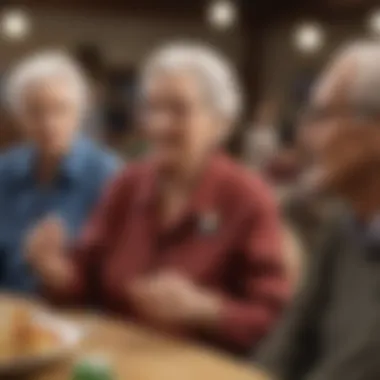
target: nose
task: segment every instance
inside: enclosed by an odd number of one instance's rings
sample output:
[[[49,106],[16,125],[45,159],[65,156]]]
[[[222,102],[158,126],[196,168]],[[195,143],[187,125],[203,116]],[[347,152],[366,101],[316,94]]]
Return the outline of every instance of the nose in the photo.
[[[152,116],[150,120],[147,124],[148,130],[156,135],[164,135],[168,133],[171,129],[171,121],[170,116],[165,113],[161,112]]]

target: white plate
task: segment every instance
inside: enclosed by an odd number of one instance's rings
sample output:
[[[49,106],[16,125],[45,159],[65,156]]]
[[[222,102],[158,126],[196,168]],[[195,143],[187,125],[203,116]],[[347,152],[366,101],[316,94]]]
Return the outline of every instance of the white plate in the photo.
[[[29,371],[36,370],[55,361],[64,359],[71,353],[81,340],[83,332],[79,326],[74,323],[60,319],[45,313],[37,313],[34,317],[35,323],[42,326],[46,329],[53,331],[60,339],[61,344],[57,345],[57,348],[46,353],[23,357],[19,357],[9,360],[0,360],[0,379],[6,376],[29,372]]]

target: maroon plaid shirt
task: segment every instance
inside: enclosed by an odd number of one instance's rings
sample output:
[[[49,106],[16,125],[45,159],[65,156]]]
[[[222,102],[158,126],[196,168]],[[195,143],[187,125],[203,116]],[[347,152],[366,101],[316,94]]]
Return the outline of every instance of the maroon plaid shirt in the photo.
[[[73,255],[76,281],[69,285],[65,296],[83,298],[91,292],[100,296],[104,307],[123,313],[130,317],[134,317],[133,309],[126,295],[125,289],[126,281],[132,281],[142,275],[164,269],[174,269],[182,273],[199,285],[224,296],[224,310],[219,324],[210,335],[212,340],[231,349],[245,349],[252,347],[271,330],[278,319],[289,297],[289,283],[285,271],[281,228],[278,213],[268,188],[257,176],[246,171],[224,156],[216,154],[210,161],[186,210],[176,224],[165,230],[160,228],[156,217],[157,181],[157,171],[152,163],[147,162],[129,166],[115,181],[87,227],[82,239]]]

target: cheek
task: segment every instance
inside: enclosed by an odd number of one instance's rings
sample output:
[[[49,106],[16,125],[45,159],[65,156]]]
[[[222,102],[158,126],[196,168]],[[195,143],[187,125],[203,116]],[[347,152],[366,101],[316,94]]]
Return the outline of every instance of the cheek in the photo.
[[[43,124],[41,120],[41,118],[34,117],[28,114],[24,114],[20,120],[19,118],[18,124],[20,128],[21,132],[25,137],[30,138],[35,140],[39,140],[43,139],[45,134],[43,131],[44,128],[42,128]]]
[[[343,171],[347,170],[347,171],[361,169],[367,166],[367,165],[374,157],[373,153],[370,147],[360,136],[350,135],[349,134],[344,137],[342,136],[340,140],[331,144],[327,152],[326,157],[331,167],[335,167],[337,171],[339,168]]]
[[[188,125],[189,142],[195,146],[201,149],[205,149],[213,143],[216,138],[215,134],[216,134],[218,126],[214,125],[216,124],[208,117],[202,115],[197,117],[192,121],[191,125]]]
[[[339,156],[341,148],[343,148],[347,145],[346,142],[347,141],[344,129],[342,129],[340,121],[331,120],[333,121],[316,124],[312,134],[309,136],[310,144],[308,147],[313,155],[314,154],[316,158],[321,160],[330,159],[334,156],[334,159]]]
[[[79,113],[75,112],[67,112],[62,115],[62,117],[58,118],[57,123],[57,124],[60,128],[62,130],[62,134],[69,135],[70,135],[79,127],[80,121],[80,117]]]
[[[299,133],[298,138],[301,147],[307,152],[312,155],[314,154],[318,154],[322,148],[324,139],[325,139],[326,131],[329,127],[324,124],[318,123],[313,123],[313,124],[303,127]]]
[[[318,150],[322,150],[326,146],[329,148],[339,144],[341,141],[338,135],[339,124],[336,122],[328,122],[330,123],[325,123],[318,125],[314,135],[314,145]]]

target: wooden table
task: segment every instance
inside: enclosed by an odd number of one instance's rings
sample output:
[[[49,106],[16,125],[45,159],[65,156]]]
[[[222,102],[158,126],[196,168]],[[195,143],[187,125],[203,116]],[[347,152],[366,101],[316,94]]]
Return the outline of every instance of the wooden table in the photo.
[[[86,333],[82,343],[69,359],[64,362],[52,364],[39,371],[22,378],[26,380],[70,380],[73,364],[80,359],[89,355],[104,355],[110,363],[115,373],[115,379],[120,380],[201,380],[205,379],[230,380],[269,380],[264,374],[246,364],[221,353],[185,342],[172,339],[134,325],[91,314],[85,315],[81,313],[63,313],[64,317],[78,323],[85,329]]]

